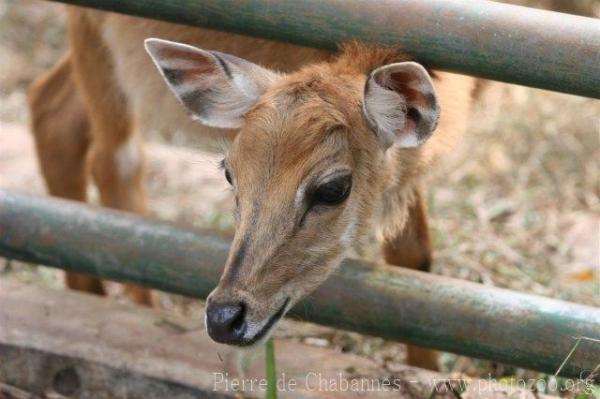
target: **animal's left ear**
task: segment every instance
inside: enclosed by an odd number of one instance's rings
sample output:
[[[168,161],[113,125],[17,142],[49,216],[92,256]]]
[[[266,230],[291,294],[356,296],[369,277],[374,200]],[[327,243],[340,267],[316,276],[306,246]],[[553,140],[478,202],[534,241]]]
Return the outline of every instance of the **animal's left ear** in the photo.
[[[380,141],[386,149],[393,145],[403,148],[417,147],[428,139],[437,125],[440,113],[439,105],[432,81],[424,67],[414,62],[403,62],[383,66],[373,71],[367,80],[364,92],[363,110],[366,118],[371,126],[375,130]]]

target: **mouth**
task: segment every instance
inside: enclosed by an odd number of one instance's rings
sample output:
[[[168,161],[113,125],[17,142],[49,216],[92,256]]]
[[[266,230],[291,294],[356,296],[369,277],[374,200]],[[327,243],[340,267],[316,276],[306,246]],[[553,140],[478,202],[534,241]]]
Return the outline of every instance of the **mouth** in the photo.
[[[233,345],[245,347],[251,346],[262,340],[270,331],[275,324],[282,318],[286,311],[290,300],[287,296],[284,302],[277,312],[272,315],[267,321],[264,325],[252,338],[244,339],[238,343]]]

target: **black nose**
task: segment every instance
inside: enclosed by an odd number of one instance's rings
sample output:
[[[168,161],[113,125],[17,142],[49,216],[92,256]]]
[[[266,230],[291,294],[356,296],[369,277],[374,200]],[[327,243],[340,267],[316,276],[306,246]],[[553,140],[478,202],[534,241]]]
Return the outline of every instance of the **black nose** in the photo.
[[[247,326],[245,320],[245,307],[243,303],[232,304],[230,303],[218,303],[209,301],[206,311],[206,316],[207,330],[210,337],[217,342],[233,345],[243,345],[243,337]]]

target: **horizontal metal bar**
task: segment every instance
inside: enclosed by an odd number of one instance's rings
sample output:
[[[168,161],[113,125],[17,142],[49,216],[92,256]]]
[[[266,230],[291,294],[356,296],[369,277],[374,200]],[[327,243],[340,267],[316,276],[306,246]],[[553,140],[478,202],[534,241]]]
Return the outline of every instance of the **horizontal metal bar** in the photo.
[[[600,20],[481,0],[476,1],[454,0],[262,0],[53,0],[110,11],[239,33],[332,50],[341,42],[354,39],[387,45],[396,45],[430,67],[501,81],[596,98],[600,98]]]
[[[555,372],[580,336],[600,339],[600,309],[389,266],[377,266],[354,260],[346,260],[338,270],[316,291],[292,310],[292,314],[304,320],[381,337],[548,372]],[[92,207],[75,202],[16,194],[0,190],[0,256],[38,263],[118,281],[142,284],[162,290],[204,299],[217,283],[228,251],[229,239],[206,231],[185,229],[163,222],[154,221],[130,214]],[[600,345],[584,340],[563,368],[562,375],[576,376],[595,367],[600,360]]]

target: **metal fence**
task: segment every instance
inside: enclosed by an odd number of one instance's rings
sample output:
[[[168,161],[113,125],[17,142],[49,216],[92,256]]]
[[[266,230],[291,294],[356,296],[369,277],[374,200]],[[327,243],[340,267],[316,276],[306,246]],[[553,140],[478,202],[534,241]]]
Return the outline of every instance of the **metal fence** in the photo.
[[[519,84],[600,98],[600,24],[598,20],[483,1],[474,2],[453,0],[312,0],[296,1],[274,0],[188,0],[176,1],[148,0],[63,0],[69,3],[157,19],[230,31],[333,50],[339,42],[354,39],[399,46],[408,53],[432,67]],[[377,266],[347,259],[342,266],[313,294],[294,308],[291,314],[304,320],[475,357],[484,358],[549,372],[557,370],[579,337],[600,338],[600,309],[387,266]],[[185,230],[166,223],[61,200],[24,196],[0,190],[0,255],[119,281],[136,283],[175,293],[204,298],[217,283],[229,246],[229,240],[210,232]],[[583,341],[564,365],[562,375],[579,377],[596,366],[600,358],[600,344]]]
[[[396,45],[420,61],[431,67],[512,83],[592,97],[600,99],[600,20],[486,1],[450,0],[227,0],[58,0],[68,3],[179,23],[200,26],[332,50],[341,42],[354,39],[388,45]]]
[[[575,337],[600,338],[600,309],[390,266],[379,266],[347,259],[342,266],[315,292],[291,311],[291,315],[303,320],[471,356],[488,359],[554,373],[576,342]],[[151,220],[127,213],[98,208],[70,201],[21,195],[0,190],[0,256],[38,263],[118,281],[136,283],[166,291],[204,299],[217,283],[227,256],[229,240],[212,232],[179,228],[171,224]],[[581,343],[560,374],[579,377],[583,372],[593,370],[600,358],[600,344],[585,341]]]

